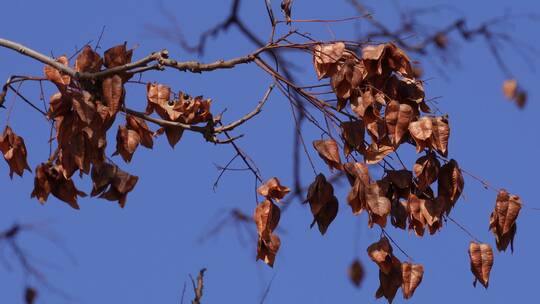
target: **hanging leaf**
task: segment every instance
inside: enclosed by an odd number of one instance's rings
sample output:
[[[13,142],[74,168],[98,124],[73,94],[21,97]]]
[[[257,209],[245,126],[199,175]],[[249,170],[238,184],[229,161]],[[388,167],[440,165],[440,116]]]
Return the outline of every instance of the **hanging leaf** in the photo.
[[[333,44],[319,44],[314,47],[313,52],[313,61],[316,72],[319,80],[327,77],[331,77],[337,71],[337,67],[336,63],[342,56],[345,50],[345,44],[342,42],[338,42]]]
[[[85,193],[78,190],[72,180],[65,177],[62,173],[63,170],[61,165],[53,165],[49,163],[43,163],[37,167],[34,182],[34,188],[31,194],[31,198],[36,197],[43,205],[47,200],[48,196],[52,193],[54,196],[63,201],[75,209],[80,209],[77,200],[77,196],[86,197]]]
[[[98,165],[94,164],[91,174],[93,185],[91,196],[99,195],[99,197],[110,201],[118,201],[119,207],[124,208],[127,200],[127,194],[133,190],[138,181],[138,177],[131,175],[114,165],[104,162]]]
[[[388,239],[386,237],[382,237],[379,241],[370,245],[367,249],[368,254],[372,261],[376,263],[382,272],[386,274],[390,274],[392,267],[392,262],[393,250]]]
[[[364,159],[366,163],[371,165],[376,164],[383,160],[386,156],[394,152],[394,148],[392,146],[381,144],[382,145],[378,145],[375,143],[371,143],[366,150],[364,154]]]
[[[513,253],[513,241],[517,228],[516,220],[517,220],[522,204],[519,196],[509,194],[506,190],[502,189],[498,193],[494,210],[491,215],[489,228],[495,236],[497,249],[500,251],[505,251],[510,244],[511,250]]]
[[[13,173],[14,173],[22,177],[23,173],[25,169],[31,172],[31,170],[27,162],[27,152],[25,144],[23,138],[14,133],[12,129],[8,126],[6,126],[3,133],[0,137],[0,150],[3,154],[5,160],[9,166],[10,170],[9,176],[13,179]]]
[[[401,262],[395,256],[391,256],[391,266],[389,274],[383,272],[380,268],[379,273],[379,277],[380,285],[376,292],[375,296],[378,300],[378,298],[385,297],[390,304],[394,299],[398,289],[402,286],[402,281]]]
[[[357,162],[350,162],[343,165],[344,169],[344,171],[352,187],[354,185],[357,178],[359,178],[363,180],[365,184],[369,184],[371,180],[369,175],[369,171],[367,165],[363,163]]]
[[[369,225],[370,229],[374,224],[378,224],[382,228],[386,227],[387,217],[390,213],[391,209],[391,203],[389,199],[383,195],[378,182],[372,183],[365,189],[366,201],[366,208],[369,215],[368,227]]]
[[[94,51],[91,46],[87,45],[83,47],[83,48],[79,55],[77,56],[75,64],[75,69],[77,72],[90,73],[94,73],[100,71],[103,61],[99,54]]]
[[[341,134],[344,140],[344,152],[346,156],[350,155],[354,151],[362,153],[365,149],[364,139],[364,135],[365,129],[362,120],[357,120],[355,121],[343,122],[341,125],[342,134]]]
[[[416,289],[422,281],[424,270],[423,266],[420,264],[414,264],[405,262],[401,264],[402,280],[402,289],[403,295],[405,299],[410,299],[413,295]]]
[[[361,263],[359,259],[355,259],[351,264],[348,269],[348,277],[355,287],[360,288],[361,284],[364,279],[365,273],[364,268]]]
[[[149,149],[153,149],[153,132],[149,128],[145,121],[143,119],[136,117],[132,115],[126,115],[126,127],[130,130],[136,131],[141,140],[140,141],[141,145]]]
[[[123,44],[118,45],[109,49],[105,51],[104,56],[104,65],[108,68],[112,68],[125,65],[131,62],[133,53],[133,50],[126,50],[126,43]]]
[[[459,198],[463,190],[464,186],[464,182],[462,174],[458,164],[455,160],[451,159],[449,162],[442,166],[439,172],[438,181],[438,196],[440,201],[444,203],[445,209],[446,214],[449,214],[451,210]]]
[[[284,196],[290,192],[289,188],[281,185],[279,179],[275,177],[273,177],[265,183],[260,186],[257,190],[257,193],[271,200],[274,199],[279,202],[279,200],[283,199]]]
[[[433,127],[432,118],[424,116],[416,121],[410,123],[408,129],[412,137],[416,143],[417,152],[423,151],[422,150],[431,146],[431,139],[433,132]]]
[[[286,18],[287,24],[290,24],[292,20],[291,19],[291,12],[292,0],[282,0],[281,5],[281,9],[283,12]]]
[[[259,237],[258,241],[257,250],[257,256],[256,260],[262,260],[271,267],[273,267],[277,253],[279,249],[281,244],[280,239],[276,234],[272,234],[267,238],[263,238]]]
[[[128,129],[124,126],[120,125],[117,134],[116,138],[117,142],[116,146],[116,150],[112,155],[121,155],[125,162],[129,163],[131,161],[132,157],[136,150],[141,140],[140,136],[136,131]]]
[[[259,237],[264,239],[268,239],[277,226],[279,222],[280,218],[280,209],[273,203],[269,200],[265,200],[265,201],[257,205],[255,210],[254,219],[256,224]]]
[[[103,78],[102,87],[103,100],[105,103],[105,105],[109,107],[110,111],[110,115],[113,116],[118,112],[123,105],[123,101],[125,92],[124,91],[123,82],[122,78],[118,75],[113,75],[104,79]]]
[[[475,277],[473,284],[476,288],[476,282],[479,281],[487,290],[489,283],[489,278],[491,269],[493,265],[494,260],[493,253],[491,246],[485,243],[481,243],[471,242],[469,248],[469,254],[471,265],[471,270]]]
[[[26,286],[24,295],[25,303],[26,304],[32,304],[34,303],[36,298],[37,298],[37,290],[32,287],[27,287]]]
[[[52,66],[46,65],[44,68],[44,73],[47,79],[52,82],[57,86],[60,91],[64,91],[71,83],[71,76],[62,73],[58,70]],[[54,60],[65,66],[69,66],[69,62],[68,58],[64,55],[62,55]]]
[[[339,148],[336,141],[332,139],[326,140],[317,140],[313,141],[313,145],[315,149],[319,155],[331,169],[341,170],[342,166],[340,157],[339,152]]]
[[[413,168],[414,173],[417,178],[417,185],[419,190],[423,191],[434,182],[436,181],[439,173],[440,167],[440,163],[436,157],[434,153],[429,152],[424,156],[418,158]]]
[[[432,119],[432,123],[433,127],[432,132],[431,146],[441,155],[444,157],[447,157],[448,153],[447,149],[450,131],[450,129],[446,115],[440,117],[436,117]]]
[[[415,194],[410,194],[409,198],[407,202],[407,212],[409,215],[409,230],[414,230],[417,236],[423,236],[425,228],[425,220],[423,212],[422,212],[424,207],[425,201],[418,198]]]
[[[393,145],[397,148],[406,134],[410,123],[413,118],[413,110],[411,106],[407,104],[401,104],[395,100],[392,100],[387,106],[386,110],[385,115],[386,126]]]

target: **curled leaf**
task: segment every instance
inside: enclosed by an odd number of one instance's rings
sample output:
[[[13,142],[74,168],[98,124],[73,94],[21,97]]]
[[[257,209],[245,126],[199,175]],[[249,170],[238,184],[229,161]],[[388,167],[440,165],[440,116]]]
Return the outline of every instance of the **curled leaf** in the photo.
[[[509,194],[506,190],[502,189],[498,193],[494,210],[491,215],[489,228],[495,236],[497,248],[500,252],[506,250],[509,244],[511,247],[512,252],[513,250],[513,241],[517,228],[516,220],[517,220],[522,204],[519,196]]]
[[[368,254],[371,260],[376,263],[384,274],[390,274],[392,267],[392,262],[393,250],[388,239],[386,237],[382,237],[379,241],[370,245],[367,249]]]
[[[473,284],[475,287],[478,280],[487,290],[489,283],[489,278],[491,269],[493,265],[494,260],[492,248],[489,244],[481,243],[471,242],[469,248],[469,254],[471,265],[471,270],[475,277]]]
[[[78,72],[86,72],[91,73],[98,72],[101,68],[103,61],[99,54],[94,51],[90,45],[86,45],[77,57],[75,64],[75,70]]]
[[[13,178],[14,173],[22,177],[23,173],[25,169],[31,172],[31,170],[27,162],[27,152],[25,144],[23,138],[14,133],[12,129],[8,126],[6,126],[3,133],[0,137],[0,150],[3,154],[5,160],[9,166],[10,170],[10,178]]]
[[[463,190],[464,186],[464,180],[460,169],[458,164],[455,160],[451,159],[448,163],[442,166],[439,172],[438,181],[438,196],[445,206],[446,215],[449,214],[451,210],[457,201],[461,194]]]
[[[279,222],[280,218],[280,209],[273,203],[269,200],[265,200],[265,201],[257,205],[255,210],[254,219],[256,224],[259,237],[265,239],[269,238],[272,233],[276,228]]]
[[[336,169],[341,170],[342,166],[340,157],[339,152],[339,148],[336,141],[333,139],[326,140],[315,140],[313,143],[314,148],[315,148],[319,155],[326,163],[331,169]]]
[[[359,259],[355,259],[351,264],[348,269],[347,273],[350,280],[353,284],[355,287],[360,288],[362,282],[364,278],[365,274],[364,268],[361,263]]]
[[[421,264],[414,264],[405,262],[401,264],[402,280],[402,289],[403,295],[405,299],[410,299],[414,293],[414,292],[421,282],[423,277],[424,269]]]
[[[282,199],[283,199],[284,196],[290,192],[289,188],[281,185],[279,180],[277,177],[273,177],[263,184],[257,189],[257,193],[267,198],[268,199],[274,199],[278,201]]]

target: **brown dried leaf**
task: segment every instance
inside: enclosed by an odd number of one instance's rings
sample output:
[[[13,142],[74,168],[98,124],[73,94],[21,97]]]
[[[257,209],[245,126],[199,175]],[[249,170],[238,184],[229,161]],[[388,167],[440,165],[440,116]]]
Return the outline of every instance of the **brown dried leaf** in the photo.
[[[104,162],[98,165],[94,164],[91,175],[93,183],[93,189],[91,195],[94,196],[99,195],[99,198],[103,198],[110,201],[118,201],[121,208],[124,208],[127,200],[127,194],[133,190],[138,181],[138,177],[131,175],[114,165]]]
[[[145,121],[143,119],[136,117],[132,115],[126,115],[126,124],[128,129],[137,132],[140,137],[141,141],[140,140],[141,145],[149,149],[153,149],[153,132],[149,128]]]
[[[370,182],[366,183],[362,178],[356,178],[356,179],[347,197],[347,201],[352,210],[353,215],[359,215],[367,206],[366,189]]]
[[[270,200],[274,199],[279,202],[279,200],[283,199],[284,196],[290,192],[289,188],[281,185],[279,180],[277,177],[273,177],[263,184],[257,189],[257,193],[258,193],[263,196]]]
[[[366,187],[365,193],[366,197],[366,207],[369,217],[368,226],[371,228],[373,224],[377,224],[382,228],[386,227],[387,217],[390,213],[391,209],[391,203],[389,199],[385,197],[381,190],[379,186],[379,182],[375,182],[377,183],[372,183]]]
[[[403,295],[405,299],[409,299],[413,296],[414,292],[421,282],[423,277],[424,269],[421,264],[414,264],[405,262],[401,264],[402,280],[402,289]]]
[[[273,203],[269,200],[266,200],[261,203],[257,205],[254,215],[254,219],[256,224],[258,233],[260,238],[264,239],[268,239],[277,226],[279,222],[280,218],[280,209]]]
[[[390,274],[392,267],[392,262],[393,250],[391,245],[389,241],[386,237],[382,237],[379,241],[370,245],[367,249],[368,254],[372,261],[376,263],[379,267],[382,273],[386,274]]]
[[[359,162],[349,162],[343,165],[344,171],[352,187],[354,185],[357,178],[360,178],[365,184],[369,184],[371,180],[370,177],[368,168],[366,164]]]
[[[407,203],[407,212],[409,216],[409,230],[414,230],[417,236],[423,236],[425,228],[426,222],[423,212],[425,200],[418,198],[415,194],[410,194]]]
[[[281,8],[286,18],[287,24],[290,24],[292,20],[291,19],[291,10],[292,0],[282,0],[281,4]]]
[[[69,86],[71,82],[71,76],[62,73],[58,70],[52,66],[46,65],[44,68],[44,73],[47,79],[55,84],[61,92]],[[69,66],[69,62],[68,58],[64,55],[62,55],[54,60],[66,66]]]
[[[43,163],[36,168],[36,173],[34,181],[34,189],[30,197],[37,197],[42,205],[47,199],[51,192],[54,196],[70,205],[73,209],[79,209],[79,206],[77,202],[77,196],[86,197],[85,193],[78,190],[72,180],[67,178],[62,174],[63,170],[62,165],[53,165],[49,163]]]
[[[512,100],[516,97],[518,90],[518,85],[516,80],[514,79],[509,79],[504,81],[502,89],[503,89],[503,93],[506,99],[511,100]]]
[[[10,170],[9,174],[11,179],[13,176],[13,172],[22,177],[23,173],[25,169],[31,172],[31,170],[27,162],[27,152],[25,144],[23,138],[14,133],[12,129],[8,126],[6,126],[0,139],[0,150],[3,154],[4,158],[9,166]]]
[[[326,202],[322,207],[310,227],[311,229],[316,222],[319,230],[322,235],[325,234],[329,226],[333,221],[336,217],[338,212],[339,206],[338,200],[337,200],[336,196],[332,196],[329,201]]]
[[[346,156],[350,155],[354,151],[362,153],[365,149],[364,138],[364,134],[365,130],[363,122],[360,119],[355,121],[350,121],[341,123],[342,136],[344,140],[344,152]]]
[[[409,125],[413,118],[413,110],[411,106],[407,104],[401,104],[395,100],[392,100],[387,106],[385,113],[386,126],[393,145],[397,147],[401,142],[404,137],[407,133]]]
[[[132,157],[136,150],[141,140],[140,136],[136,131],[128,129],[124,126],[120,125],[117,132],[116,141],[117,139],[116,147],[116,151],[112,154],[115,155],[120,154],[125,162],[129,163],[131,161]]]
[[[100,71],[103,61],[99,54],[94,51],[90,45],[86,45],[81,52],[77,57],[75,64],[75,70],[78,72],[83,72],[94,73]]]
[[[416,121],[410,123],[408,129],[412,137],[416,143],[417,148],[417,152],[421,151],[425,148],[431,146],[431,139],[433,132],[433,127],[432,118],[424,116]]]
[[[118,75],[114,75],[103,79],[102,88],[103,100],[105,104],[109,109],[110,115],[113,116],[119,111],[122,106],[125,92],[124,91],[123,82],[122,78]]]
[[[313,183],[309,185],[306,201],[310,203],[310,208],[314,218],[314,222],[318,220],[319,214],[326,204],[328,204],[332,199],[334,195],[334,190],[332,185],[328,182],[323,174],[318,174]]]
[[[433,183],[437,180],[440,168],[440,163],[436,157],[433,153],[429,152],[424,156],[418,158],[414,166],[413,165],[413,170],[418,181],[417,184],[419,190],[423,191]]]
[[[438,153],[444,157],[447,157],[448,153],[447,149],[450,132],[450,129],[446,115],[438,117],[432,118],[432,126],[433,124],[432,132],[431,145]]]
[[[317,140],[313,141],[313,147],[315,148],[319,155],[331,169],[341,170],[342,166],[340,157],[339,152],[339,148],[337,142],[333,139],[326,140]]]
[[[392,302],[398,290],[401,287],[402,283],[401,262],[396,257],[392,256],[391,261],[391,271],[387,274],[380,270],[379,271],[379,277],[380,285],[376,292],[375,296],[378,300],[378,298],[385,297],[389,303],[393,303]]]
[[[364,159],[366,163],[371,165],[376,164],[383,160],[386,156],[390,154],[394,151],[394,147],[387,145],[383,145],[385,144],[378,145],[375,143],[371,143],[366,150],[364,154]]]
[[[459,198],[463,190],[464,186],[464,180],[460,169],[458,164],[455,160],[451,159],[449,162],[442,166],[439,172],[438,181],[438,197],[444,202],[446,214],[449,214],[451,210]]]
[[[331,77],[337,70],[336,62],[342,57],[345,50],[345,44],[342,42],[338,42],[333,44],[319,44],[314,47],[313,52],[313,61],[316,72],[319,80],[327,77]]]
[[[489,282],[489,278],[491,269],[493,265],[494,260],[492,248],[489,244],[481,243],[471,242],[469,248],[469,254],[471,265],[471,270],[475,277],[473,284],[475,287],[478,280],[487,290]]]
[[[355,287],[360,288],[362,282],[364,278],[365,274],[364,268],[361,263],[359,259],[355,259],[351,264],[348,269],[347,273],[349,278]]]
[[[262,259],[268,266],[273,267],[275,259],[281,243],[279,237],[275,234],[271,234],[268,238],[264,239],[259,237],[258,241],[257,250],[257,256],[256,260]]]
[[[130,63],[132,59],[133,50],[126,50],[126,43],[123,44],[118,45],[109,49],[105,51],[104,56],[104,64],[107,68],[111,68],[124,65]]]
[[[519,196],[509,194],[505,189],[501,189],[497,196],[495,208],[491,215],[489,228],[495,236],[497,248],[500,251],[505,251],[510,244],[511,250],[513,253],[513,241],[517,228],[516,221],[522,206],[521,200]]]
[[[37,292],[34,288],[30,287],[26,287],[25,290],[24,298],[25,300],[25,304],[32,304],[34,303],[36,298],[37,298]]]

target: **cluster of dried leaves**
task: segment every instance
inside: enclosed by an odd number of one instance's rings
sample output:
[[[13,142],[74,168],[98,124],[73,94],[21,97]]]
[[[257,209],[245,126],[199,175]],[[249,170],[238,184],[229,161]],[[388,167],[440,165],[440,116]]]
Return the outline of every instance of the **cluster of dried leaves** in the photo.
[[[333,138],[313,141],[314,149],[331,170],[341,170],[347,177],[351,186],[347,200],[354,216],[366,211],[368,215],[368,227],[379,226],[385,229],[389,217],[392,225],[397,228],[412,231],[418,236],[423,236],[426,230],[433,234],[440,230],[463,191],[464,181],[461,169],[454,159],[447,160],[450,128],[447,116],[434,116],[427,105],[422,82],[417,79],[411,61],[403,51],[393,44],[370,45],[363,48],[360,56],[347,48],[345,43],[319,44],[313,48],[313,60],[318,79],[330,78],[330,84],[338,99],[337,110],[348,112],[349,108],[356,116],[348,115],[351,119],[341,124],[341,144]],[[410,298],[421,281],[424,268],[420,265],[401,262],[394,256],[388,239],[384,237],[368,248],[369,256],[379,265],[381,286],[376,294],[377,298],[384,296],[390,303],[401,286],[405,299]],[[495,210],[491,216],[490,227],[496,238],[497,248],[502,251],[512,244],[516,229],[515,222],[521,207],[520,198],[501,190],[498,196]],[[321,233],[325,233],[338,212],[338,201],[334,194],[334,190],[323,174],[319,174],[309,188],[306,201],[310,203],[312,213]],[[470,248],[471,268],[477,278],[486,288],[493,259],[490,245],[482,244]],[[403,165],[402,170],[388,169],[386,157],[397,150],[403,142],[415,146],[416,152],[425,154],[417,159],[411,171]],[[381,179],[375,180],[370,176],[368,166],[377,164],[384,168],[384,174]],[[362,272],[356,263],[350,266],[349,275],[354,284],[359,284]],[[520,92],[505,86],[505,95],[516,99]],[[343,153],[348,162],[341,162],[340,146],[344,147]],[[363,156],[364,162],[356,162],[355,153]],[[434,183],[437,188],[436,192],[431,188]]]
[[[137,176],[130,175],[108,161],[105,150],[107,146],[107,133],[114,123],[119,112],[125,111],[125,84],[133,75],[124,71],[114,74],[107,73],[100,77],[75,79],[51,66],[45,65],[44,70],[45,77],[58,88],[58,92],[51,96],[47,116],[54,124],[57,147],[48,160],[36,167],[32,197],[36,197],[43,205],[51,194],[78,210],[78,198],[87,195],[76,187],[72,177],[78,171],[80,175],[91,175],[93,183],[92,195],[111,201],[117,201],[121,207],[125,206],[127,194],[133,190],[138,180]],[[148,84],[146,116],[155,111],[161,118],[170,122],[178,122],[189,125],[212,121],[210,110],[211,100],[203,100],[201,96],[193,98],[184,93],[172,94],[169,87],[159,84]],[[154,137],[165,133],[172,148],[179,141],[184,130],[181,126],[175,127],[165,127],[153,132],[142,118],[127,114],[123,125],[119,125],[116,137],[116,150],[113,155],[119,154],[125,162],[130,162],[139,144],[152,150]],[[123,66],[131,62],[133,50],[129,50],[122,44],[106,50],[102,57],[89,46],[85,46],[77,56],[73,69],[79,73],[99,73],[103,68],[110,69]],[[27,152],[24,141],[8,125],[0,139],[0,148],[10,168],[10,177],[15,173],[22,177],[24,169],[30,170],[27,161]],[[69,67],[69,59],[65,56],[61,56],[56,61]]]
[[[279,207],[273,202],[276,201],[278,202],[282,199],[290,192],[289,188],[281,185],[279,180],[275,177],[269,180],[257,189],[257,193],[265,198],[265,200],[256,206],[254,217],[258,233],[257,254],[257,260],[261,259],[262,260],[271,267],[273,267],[274,261],[281,244],[280,237],[273,232],[277,227],[280,219],[281,211]]]

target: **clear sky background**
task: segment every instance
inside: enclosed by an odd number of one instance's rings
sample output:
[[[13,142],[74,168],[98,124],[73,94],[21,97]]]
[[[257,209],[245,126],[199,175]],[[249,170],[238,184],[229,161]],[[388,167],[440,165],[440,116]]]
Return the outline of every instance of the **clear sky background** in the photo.
[[[157,139],[153,152],[140,147],[129,166],[116,157],[121,167],[140,177],[137,187],[129,196],[126,209],[100,199],[80,199],[81,211],[76,211],[51,196],[45,207],[29,197],[34,181],[30,175],[9,181],[7,164],[0,162],[0,230],[14,223],[45,223],[41,230],[54,232],[69,251],[70,257],[50,243],[32,235],[21,239],[21,243],[45,273],[50,284],[68,294],[66,298],[38,284],[41,295],[37,303],[179,303],[183,286],[187,283],[186,301],[192,298],[188,274],[196,274],[201,267],[208,267],[203,303],[257,303],[269,282],[273,281],[266,303],[375,303],[374,294],[378,285],[377,266],[368,259],[365,248],[379,238],[379,229],[368,230],[366,216],[353,217],[345,199],[349,187],[339,187],[340,213],[324,237],[309,228],[312,216],[309,209],[294,201],[280,222],[282,245],[274,269],[255,261],[255,242],[246,235],[241,239],[233,226],[226,226],[220,235],[200,244],[197,240],[233,207],[252,215],[254,207],[252,175],[241,172],[226,174],[214,193],[212,186],[218,174],[214,164],[224,164],[235,154],[231,147],[208,144],[197,134],[186,134],[173,151],[162,137]],[[496,253],[489,289],[473,288],[467,250],[470,238],[449,221],[438,234],[421,239],[405,231],[388,228],[389,233],[415,260],[425,266],[424,280],[409,303],[537,303],[540,246],[538,240],[540,212],[531,209],[540,205],[537,200],[538,156],[540,149],[538,89],[538,56],[532,62],[524,60],[514,51],[521,46],[507,46],[502,52],[505,61],[529,94],[529,102],[523,111],[503,99],[501,85],[504,78],[481,39],[468,43],[453,35],[452,57],[459,58],[459,64],[443,63],[437,57],[419,58],[425,70],[427,96],[438,98],[440,110],[449,114],[451,125],[450,154],[465,169],[521,196],[526,205],[520,215],[514,253]],[[104,49],[126,41],[136,47],[135,58],[166,47],[179,60],[198,59],[182,50],[173,42],[164,40],[148,30],[148,25],[171,26],[164,18],[158,1],[28,1],[3,1],[0,22],[0,37],[15,40],[47,54],[71,54],[75,47],[97,38],[103,25],[107,27],[101,43]],[[213,98],[214,114],[226,108],[225,120],[230,121],[251,110],[272,81],[254,65],[245,65],[233,70],[197,75],[176,72],[154,73],[143,79],[163,82],[178,90]],[[236,131],[247,135],[238,142],[257,162],[265,178],[278,176],[285,185],[291,185],[293,126],[288,103],[276,89],[259,117]],[[365,1],[374,11],[377,18],[390,24],[396,24],[396,4],[411,6],[450,4],[454,9],[424,18],[429,27],[443,26],[460,16],[466,16],[471,26],[503,13],[540,13],[540,5],[535,0],[490,1]],[[452,215],[483,241],[495,245],[487,223],[497,195],[466,176],[465,192]],[[187,38],[196,39],[199,33],[225,16],[229,10],[229,0],[161,1],[161,6],[177,17]],[[26,140],[30,166],[34,168],[48,157],[48,125],[44,119],[21,102],[16,103],[10,122],[11,127]],[[302,19],[332,19],[356,14],[345,1],[295,0],[294,17]],[[202,60],[207,61],[247,54],[256,48],[233,28],[229,33],[211,41]],[[42,64],[0,48],[0,78],[5,79],[12,74],[41,75]],[[0,303],[20,303],[25,280],[16,266],[12,271],[0,266]],[[319,39],[355,39],[365,23],[334,25],[301,25],[300,29],[310,32]],[[268,19],[262,1],[249,0],[242,4],[241,15],[255,32],[265,39],[269,34]],[[501,30],[538,48],[539,25],[522,20]],[[358,256],[366,268],[366,278],[360,290],[353,287],[346,275],[347,266]],[[316,80],[308,57],[293,57],[301,69],[302,82],[309,84]],[[143,88],[129,87],[127,103],[135,108],[144,109],[146,102]],[[22,90],[38,102],[38,87],[27,83]],[[303,181],[308,184],[314,177],[304,156]],[[306,141],[317,139],[321,135],[307,128]],[[86,192],[92,187],[86,178],[78,182]],[[317,169],[327,174],[327,167],[316,158]],[[414,159],[414,152],[403,152],[410,165]],[[7,111],[1,110],[0,120],[3,129]],[[446,77],[433,67],[432,60],[450,77]],[[403,303],[400,291],[394,303]],[[46,92],[47,97],[54,93],[51,85]]]

